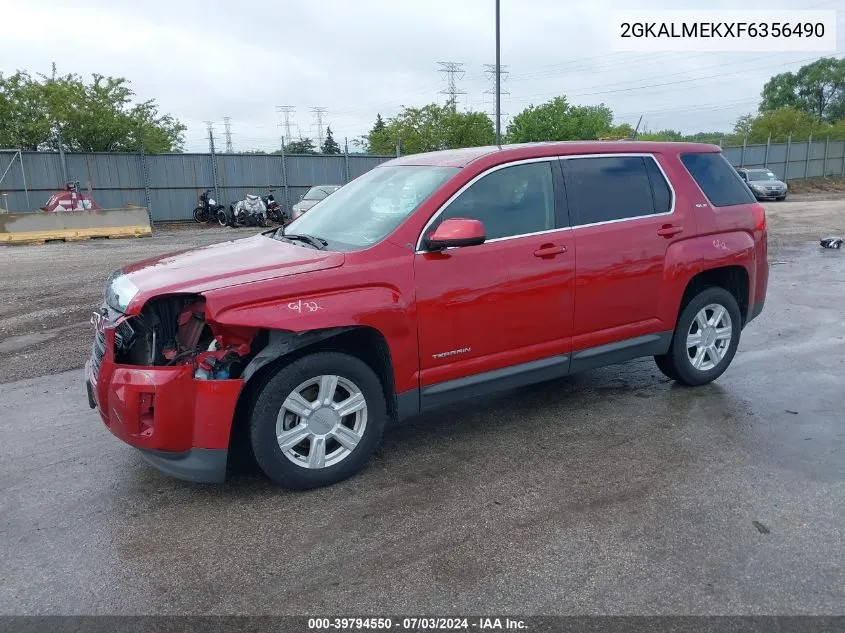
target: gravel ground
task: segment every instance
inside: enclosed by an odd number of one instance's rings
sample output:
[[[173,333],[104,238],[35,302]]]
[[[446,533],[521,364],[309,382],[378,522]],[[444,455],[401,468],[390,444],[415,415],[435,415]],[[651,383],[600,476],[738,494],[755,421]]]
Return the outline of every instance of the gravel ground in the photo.
[[[106,278],[113,270],[133,261],[182,249],[254,234],[256,229],[223,229],[216,227],[196,227],[188,226],[157,229],[152,238],[125,240],[97,240],[29,246],[0,246],[0,354],[5,360],[0,366],[0,383],[55,373],[82,366],[89,356],[91,335],[89,321],[91,313],[101,302]],[[845,234],[845,198],[830,200],[804,200],[796,195],[792,201],[766,203],[770,229],[770,244],[774,252],[781,247],[831,234]]]

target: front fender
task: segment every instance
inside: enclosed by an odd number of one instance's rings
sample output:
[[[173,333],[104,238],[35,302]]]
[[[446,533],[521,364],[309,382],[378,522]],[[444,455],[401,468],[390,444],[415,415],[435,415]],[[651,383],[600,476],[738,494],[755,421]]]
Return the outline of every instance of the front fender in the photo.
[[[660,319],[673,328],[679,312],[681,302],[685,291],[692,278],[705,271],[730,266],[740,266],[747,272],[749,284],[749,303],[754,301],[753,295],[756,284],[756,251],[753,236],[744,230],[701,236],[673,243],[667,249],[664,265],[663,278],[663,287],[667,290],[661,294],[660,305]]]
[[[418,387],[415,380],[418,363],[413,306],[408,304],[396,287],[371,285],[357,288],[345,288],[334,291],[298,292],[229,307],[224,301],[215,300],[214,293],[207,295],[207,319],[221,325],[290,332],[296,334],[323,332],[337,333],[351,327],[370,327],[379,332],[387,343],[393,361],[395,389],[399,392]]]

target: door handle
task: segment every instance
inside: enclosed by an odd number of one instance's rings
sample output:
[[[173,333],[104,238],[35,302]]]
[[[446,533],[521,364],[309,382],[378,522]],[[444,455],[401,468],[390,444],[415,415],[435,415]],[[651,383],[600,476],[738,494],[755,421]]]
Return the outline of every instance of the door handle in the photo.
[[[534,251],[534,256],[542,258],[553,257],[556,255],[566,253],[567,249],[564,245],[545,245]]]
[[[658,235],[664,237],[671,237],[682,232],[684,227],[669,225],[665,225],[656,231]]]

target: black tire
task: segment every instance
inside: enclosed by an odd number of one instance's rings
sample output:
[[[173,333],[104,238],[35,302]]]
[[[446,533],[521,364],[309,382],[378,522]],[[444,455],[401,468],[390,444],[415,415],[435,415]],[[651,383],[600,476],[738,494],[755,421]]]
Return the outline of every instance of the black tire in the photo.
[[[219,225],[226,227],[229,223],[229,219],[225,211],[221,209],[217,213],[217,220]]]
[[[250,420],[250,438],[256,461],[261,469],[271,480],[286,488],[301,490],[330,485],[347,478],[359,471],[371,457],[381,438],[388,416],[384,392],[380,380],[367,364],[353,356],[336,352],[317,352],[282,366],[266,380],[253,405]],[[276,429],[277,419],[283,404],[299,385],[313,378],[325,375],[335,375],[352,382],[360,389],[366,403],[366,424],[357,444],[340,462],[321,468],[308,468],[297,464],[285,455],[278,442]]]
[[[785,194],[784,196],[778,197],[775,199],[778,201],[784,201],[788,198],[787,197]]]
[[[208,222],[208,218],[204,211],[203,207],[196,207],[193,212],[193,214],[195,221],[202,224]]]
[[[683,309],[677,321],[669,351],[665,355],[655,356],[655,360],[660,371],[671,379],[688,386],[698,386],[710,383],[721,375],[730,364],[738,347],[742,325],[742,317],[736,300],[730,292],[720,287],[709,287],[704,289],[691,299]],[[724,307],[731,319],[731,337],[724,355],[714,367],[704,370],[693,367],[686,344],[688,334],[697,314],[712,303]]]

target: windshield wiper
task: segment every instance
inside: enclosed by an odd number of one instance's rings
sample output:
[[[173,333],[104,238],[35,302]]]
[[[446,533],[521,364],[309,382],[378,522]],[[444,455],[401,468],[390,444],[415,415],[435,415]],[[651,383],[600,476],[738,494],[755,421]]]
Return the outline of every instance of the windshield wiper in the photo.
[[[305,234],[284,234],[280,235],[280,239],[286,239],[292,241],[300,241],[310,245],[318,249],[323,250],[327,247],[328,243],[325,239],[318,237]]]

